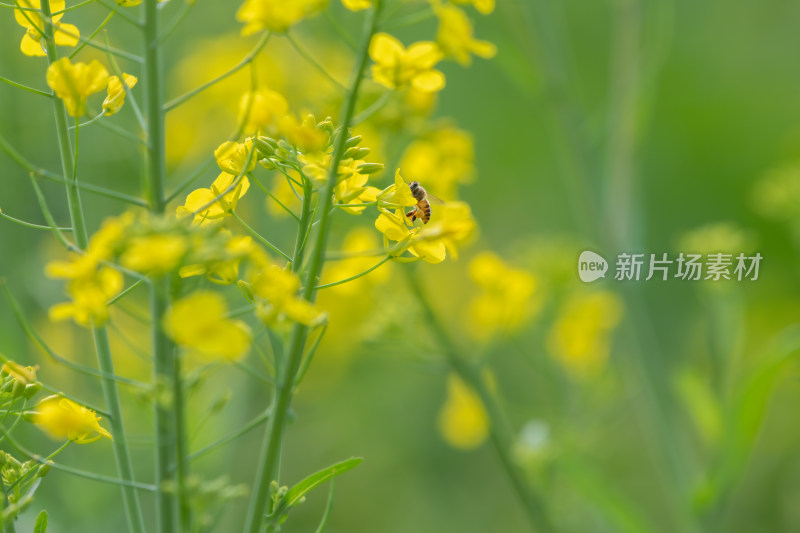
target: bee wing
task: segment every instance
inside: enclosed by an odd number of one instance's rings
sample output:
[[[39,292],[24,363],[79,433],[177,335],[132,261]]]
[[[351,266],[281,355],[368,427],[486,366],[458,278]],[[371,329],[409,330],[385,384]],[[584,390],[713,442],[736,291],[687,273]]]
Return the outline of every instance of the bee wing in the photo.
[[[431,202],[432,203],[440,205],[445,205],[443,204],[448,203],[446,201],[441,199],[436,196],[429,193],[428,192],[427,197]]]

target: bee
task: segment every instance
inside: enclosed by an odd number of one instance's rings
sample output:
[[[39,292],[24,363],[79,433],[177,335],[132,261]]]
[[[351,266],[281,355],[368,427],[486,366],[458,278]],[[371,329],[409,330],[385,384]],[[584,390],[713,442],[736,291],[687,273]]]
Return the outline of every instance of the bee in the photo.
[[[417,203],[412,210],[405,215],[414,222],[418,217],[425,224],[429,223],[431,216],[431,206],[428,197],[427,191],[416,181],[412,181],[409,185],[412,195],[417,201]]]

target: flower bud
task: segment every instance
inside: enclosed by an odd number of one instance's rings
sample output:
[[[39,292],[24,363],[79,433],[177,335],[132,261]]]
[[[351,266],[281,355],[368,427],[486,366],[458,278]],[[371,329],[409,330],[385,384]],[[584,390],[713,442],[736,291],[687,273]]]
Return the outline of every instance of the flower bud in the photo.
[[[42,388],[42,384],[38,382],[31,384],[27,385],[23,393],[23,398],[30,399],[38,393]]]
[[[384,165],[381,163],[362,163],[355,168],[361,174],[371,174],[379,172],[384,169]]]
[[[52,465],[48,464],[42,464],[38,469],[36,476],[40,478],[41,478],[45,477],[50,470]]]
[[[345,144],[345,148],[349,149],[350,148],[357,146],[361,143],[362,137],[361,135],[356,135],[346,140]]]
[[[343,159],[347,159],[351,158],[357,160],[364,158],[370,152],[369,148],[361,147],[353,147],[348,149],[347,149],[343,155]]]
[[[268,157],[274,154],[279,144],[273,139],[269,137],[261,136],[256,139],[255,142],[258,152],[262,157]]]

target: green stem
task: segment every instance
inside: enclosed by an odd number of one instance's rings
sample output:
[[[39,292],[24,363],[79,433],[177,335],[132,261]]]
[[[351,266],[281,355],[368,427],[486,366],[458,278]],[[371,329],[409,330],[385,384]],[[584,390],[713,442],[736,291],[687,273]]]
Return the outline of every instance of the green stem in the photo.
[[[379,267],[392,258],[392,256],[387,256],[377,263],[368,269],[360,273],[345,279],[338,281],[321,285],[319,285],[314,289],[318,290],[335,286],[339,285],[355,280],[364,276],[368,274]]]
[[[234,219],[235,219],[254,237],[265,246],[288,261],[293,263],[293,258],[281,250],[275,245],[262,236],[253,228],[248,224],[231,209],[230,213]]]
[[[278,478],[282,441],[286,418],[290,407],[296,375],[301,364],[308,327],[297,323],[293,328],[286,352],[286,360],[281,369],[274,392],[272,416],[269,420],[257,468],[254,486],[244,529],[245,533],[259,533],[269,496],[269,488],[272,481]],[[378,0],[364,24],[366,29],[353,72],[349,90],[342,109],[340,129],[337,136],[327,182],[319,200],[322,205],[319,230],[304,283],[302,296],[307,300],[313,300],[316,283],[324,262],[324,254],[328,236],[331,206],[333,202],[333,191],[338,175],[338,167],[343,155],[350,125],[367,61],[369,43],[376,30],[377,18],[382,5]],[[307,194],[303,203],[311,201]],[[294,268],[303,261],[294,262]],[[302,246],[294,252],[302,251]]]
[[[88,42],[92,40],[110,21],[116,13],[119,6],[118,4],[107,16],[96,29],[87,39],[88,40],[84,42],[73,51],[68,57],[71,59],[75,57],[80,51],[88,45]],[[106,44],[107,48],[110,48],[107,42]]]
[[[13,81],[4,77],[0,76],[0,81],[4,82],[14,87],[22,89],[40,95],[52,98],[53,94],[30,87]]]
[[[117,384],[113,377],[114,371],[107,331],[103,326],[92,329],[99,369],[103,375],[101,381],[107,408],[110,414],[109,421],[113,437],[113,446],[119,475],[124,482],[133,483],[133,469],[124,428]],[[85,250],[88,244],[88,233],[81,203],[77,179],[76,164],[71,150],[66,109],[61,99],[53,98],[53,103],[59,148],[66,188],[71,223],[77,245],[81,250]],[[144,533],[144,524],[138,494],[130,484],[122,488],[124,505],[128,519],[130,530],[135,533]],[[54,32],[49,2],[42,2],[41,8],[46,38],[46,49],[48,64],[52,65],[58,59],[55,45]]]
[[[184,434],[178,427],[185,417],[177,411],[183,408],[180,364],[175,355],[175,347],[161,326],[170,303],[170,280],[167,276],[153,280],[150,297],[152,348],[154,360],[154,378],[156,385],[171,388],[172,401],[164,401],[158,393],[154,403],[156,448],[155,467],[157,524],[159,533],[173,533],[177,523],[179,531],[183,531],[188,512],[186,504],[184,482],[186,473],[184,457],[178,457],[178,450],[184,448],[180,443]],[[147,153],[145,191],[151,213],[163,216],[166,206],[165,194],[166,166],[163,64],[159,39],[158,0],[145,0],[143,33],[144,43],[144,85],[146,97],[147,139]],[[175,466],[175,484],[177,495],[167,489]],[[179,504],[180,512],[176,513],[176,499]]]
[[[335,87],[339,90],[344,92],[348,89],[345,87],[328,72],[308,51],[301,47],[291,34],[287,31],[284,35],[297,53],[310,64],[321,74]]]
[[[50,231],[53,229],[49,226],[39,225],[24,221],[25,220],[18,219],[0,211],[0,216],[10,221],[22,226],[34,229],[41,229]],[[58,230],[61,231],[72,231],[72,228],[66,227],[59,227]]]
[[[428,299],[417,277],[413,266],[404,269],[412,292],[421,306],[426,325],[440,345],[451,367],[462,380],[471,387],[480,398],[489,416],[491,425],[490,434],[493,446],[534,530],[542,532],[551,532],[555,530],[547,512],[542,496],[531,487],[524,474],[511,455],[514,438],[514,432],[495,396],[491,391],[486,380],[478,367],[462,356],[459,349],[442,324]]]

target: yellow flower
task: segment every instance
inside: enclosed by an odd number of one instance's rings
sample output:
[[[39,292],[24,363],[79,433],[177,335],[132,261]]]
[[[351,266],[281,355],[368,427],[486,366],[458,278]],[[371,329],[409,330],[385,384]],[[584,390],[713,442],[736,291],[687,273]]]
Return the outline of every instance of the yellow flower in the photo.
[[[52,88],[58,97],[62,99],[70,116],[77,117],[83,116],[86,111],[86,101],[89,95],[100,91],[107,86],[108,72],[96,59],[89,64],[79,63],[72,64],[69,59],[65,57],[53,63],[48,67],[46,77],[48,85]]]
[[[234,211],[239,200],[247,191],[250,185],[248,179],[244,176],[229,192],[228,189],[234,184],[235,176],[222,171],[210,188],[197,189],[188,195],[184,205],[177,208],[177,215],[180,217],[193,215],[195,224],[202,224],[220,220]]]
[[[182,267],[179,272],[180,277],[184,278],[199,275],[206,275],[207,279],[215,283],[223,285],[227,285],[232,283],[238,279],[239,266],[243,258],[249,254],[253,248],[253,239],[249,236],[231,236],[225,245],[225,257],[213,261],[209,261],[204,264],[195,264]],[[223,234],[232,235],[227,231],[222,229]]]
[[[320,128],[312,114],[306,114],[301,122],[296,119],[293,115],[286,115],[279,122],[279,131],[286,139],[290,144],[296,147],[305,154],[311,154],[325,150],[330,141],[330,135],[328,131]]]
[[[367,9],[372,6],[372,0],[342,0],[342,4],[348,9],[355,12],[356,11]]]
[[[614,293],[606,291],[595,291],[593,292],[576,294],[566,302],[549,335],[548,344],[551,353],[564,366],[568,373],[578,378],[588,378],[598,373],[603,368],[610,353],[611,343],[611,333],[622,318],[622,303]]]
[[[165,317],[163,326],[168,335],[179,345],[189,348],[191,352],[211,361],[235,361],[241,359],[248,352],[252,338],[250,330],[243,322],[226,318],[228,310],[225,300],[219,293],[208,291],[197,291],[175,303]]]
[[[250,286],[254,294],[258,298],[257,315],[265,324],[275,324],[286,319],[309,326],[315,325],[324,319],[324,314],[317,309],[312,303],[299,297],[300,279],[296,274],[272,263],[266,255],[260,249],[251,256],[255,267],[250,277]]]
[[[328,0],[246,0],[236,13],[236,19],[240,22],[246,23],[241,34],[245,36],[267,29],[279,33],[287,31],[289,27],[325,8]]]
[[[474,173],[474,157],[473,138],[467,133],[454,127],[445,127],[435,131],[425,138],[413,142],[404,153],[401,163],[401,168],[409,180],[420,181],[431,193],[450,200],[456,196],[456,187],[461,184],[468,183],[472,180]]]
[[[104,111],[106,116],[110,116],[118,112],[124,103],[126,91],[121,80],[118,76],[113,76],[109,78],[107,89],[108,95],[102,105]],[[136,85],[138,78],[127,73],[123,73],[124,83],[129,90]]]
[[[245,93],[242,97],[240,102],[239,121],[244,123],[244,131],[248,133],[265,132],[273,128],[281,117],[285,116],[289,108],[288,103],[284,96],[277,92],[265,88]]]
[[[410,190],[409,186],[402,177],[398,168],[395,174],[395,180],[394,184],[384,189],[377,195],[378,207],[389,209],[401,208],[414,206],[417,202]]]
[[[68,439],[79,444],[93,443],[103,437],[111,439],[111,434],[99,425],[100,417],[96,416],[95,412],[68,399],[60,396],[51,396],[44,399],[37,405],[32,421],[51,437],[59,440]]]
[[[14,12],[16,21],[27,30],[22,39],[20,48],[24,55],[41,57],[46,55],[44,37],[40,31],[44,31],[44,21],[41,14],[41,0],[18,0],[18,5],[25,10],[15,9]],[[63,17],[65,6],[65,0],[49,0],[50,13],[59,13],[52,16],[54,30],[55,44],[62,46],[75,46],[79,41],[79,31],[76,26],[69,24],[63,24],[58,21]]]
[[[359,172],[357,167],[366,161],[349,159],[341,162],[339,169],[339,180],[334,188],[334,194],[337,204],[363,204],[377,201],[377,196],[381,191],[373,186],[366,186],[369,176]],[[360,214],[366,207],[362,205],[357,205],[354,207],[348,207],[340,206],[341,209],[350,214]]]
[[[7,374],[15,381],[24,386],[35,383],[36,381],[36,371],[38,370],[38,366],[23,366],[13,361],[8,360],[2,365],[1,372]]]
[[[440,72],[432,67],[442,58],[442,53],[434,42],[422,41],[413,44],[407,49],[394,37],[385,33],[378,33],[372,38],[369,48],[369,54],[373,61],[372,74],[374,81],[390,89],[412,87],[420,91],[433,92],[443,89],[445,85],[445,76]]]
[[[495,0],[450,0],[456,4],[464,4],[462,5],[470,4],[474,6],[476,10],[482,14],[486,15],[491,13],[494,9],[495,5]]]
[[[254,147],[252,138],[248,138],[242,143],[238,143],[234,141],[227,141],[223,143],[215,150],[214,155],[220,169],[225,172],[237,176],[246,168],[245,173],[254,170],[257,158]]]
[[[471,53],[487,59],[494,57],[496,50],[495,45],[487,41],[478,40],[474,38],[474,32],[472,24],[464,11],[452,5],[444,5],[436,8],[435,12],[439,20],[439,26],[437,32],[437,43],[446,56],[451,57],[463,65],[468,66],[471,62]]]
[[[455,259],[457,255],[456,244],[464,241],[470,237],[477,227],[468,204],[461,202],[449,202],[435,207],[431,220],[426,226],[420,227],[421,221],[414,226],[405,215],[404,207],[415,206],[416,201],[410,191],[409,186],[405,183],[398,170],[395,176],[395,184],[386,188],[377,195],[377,205],[381,213],[375,223],[375,227],[383,234],[388,254],[397,257],[407,250],[414,256],[431,263],[438,263],[444,261],[448,250]],[[395,245],[388,247],[388,241],[396,241]],[[388,209],[396,208],[394,214]]]
[[[151,273],[157,275],[163,275],[175,269],[183,258],[189,247],[184,235],[154,234],[150,235],[133,237],[126,243],[126,247],[120,258],[121,264],[125,267],[138,272],[146,274]]]
[[[87,255],[93,258],[101,260],[109,260],[120,246],[129,227],[134,223],[135,217],[134,212],[126,212],[119,216],[107,218],[103,223],[101,227],[90,239]]]
[[[97,268],[97,263],[92,260],[79,260],[72,263],[77,267],[72,271],[60,269],[68,263],[60,262],[55,262],[48,265],[47,273],[50,277],[70,279],[67,289],[72,301],[54,305],[49,312],[50,320],[57,321],[73,318],[76,323],[85,327],[95,327],[104,323],[108,318],[107,301],[122,290],[124,282],[122,274],[113,268],[107,267]],[[90,269],[85,265],[93,265]]]
[[[524,270],[511,268],[496,255],[490,252],[483,252],[475,257],[469,264],[470,277],[482,288],[482,293],[471,300],[469,308],[470,330],[477,338],[488,338],[498,332],[508,333],[520,328],[538,311],[542,303],[538,287],[538,280],[530,273]]]
[[[488,438],[490,426],[488,415],[484,406],[477,394],[456,376],[451,374],[448,378],[448,396],[439,414],[438,421],[438,428],[445,441],[453,447],[464,450],[472,450],[477,448]]]

